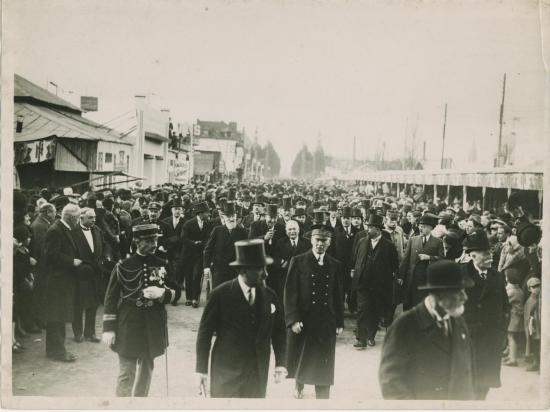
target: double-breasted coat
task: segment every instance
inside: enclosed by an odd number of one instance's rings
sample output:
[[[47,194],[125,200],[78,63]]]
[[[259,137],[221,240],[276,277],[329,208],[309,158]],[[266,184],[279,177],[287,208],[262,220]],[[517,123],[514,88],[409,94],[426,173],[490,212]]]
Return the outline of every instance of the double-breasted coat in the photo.
[[[111,348],[121,355],[127,357],[152,359],[163,354],[168,344],[167,315],[164,305],[178,299],[180,291],[169,288],[166,283],[165,261],[153,255],[141,256],[143,255],[135,254],[130,257],[117,263],[112,271],[105,298],[103,321],[103,332],[116,332],[115,345]],[[144,299],[142,291],[149,286],[165,287],[166,292],[161,300]]]
[[[485,281],[480,275],[472,261],[462,264],[463,275],[471,278],[474,282],[474,286],[465,290],[468,298],[465,304],[464,318],[470,331],[474,352],[474,367],[476,387],[483,388],[500,387],[501,355],[505,345],[510,309],[505,286],[505,280],[503,274],[492,269],[488,269]]]
[[[451,337],[446,337],[426,308],[425,303],[421,302],[412,309],[407,311],[397,318],[387,331],[382,350],[379,372],[379,381],[384,399],[465,400],[475,399],[474,392],[473,357],[471,342],[467,326],[462,317],[451,318]]]
[[[287,328],[287,366],[289,379],[295,377],[297,381],[304,384],[325,385],[332,385],[334,380],[336,328],[343,328],[344,324],[343,313],[344,309],[343,298],[343,277],[341,263],[325,252],[323,266],[319,265],[311,250],[292,258],[289,267],[284,292],[284,300],[285,320]],[[300,334],[295,334],[290,327],[296,322],[303,322],[303,328]]]
[[[426,273],[428,265],[433,262],[444,258],[444,248],[442,240],[432,235],[430,235],[425,245],[422,244],[422,235],[410,237],[398,272],[398,277],[404,281],[403,288],[404,288],[403,299],[403,307],[405,310],[411,308],[421,301],[427,294],[416,288],[426,282]],[[430,261],[421,261],[418,254],[426,254],[430,256]]]
[[[285,353],[285,327],[280,303],[272,289],[261,286],[256,288],[255,304],[251,307],[245,297],[238,280],[234,279],[219,286],[212,291],[203,312],[197,336],[196,349],[196,373],[208,373],[212,336],[216,333],[216,339],[211,352],[210,377],[212,397],[265,397],[271,351],[273,346],[276,366],[283,366]]]
[[[81,308],[94,308],[98,306],[103,299],[103,292],[105,288],[102,284],[102,271],[103,249],[103,239],[101,231],[96,225],[89,229],[92,235],[94,250],[92,252],[81,227],[74,228],[71,232],[76,249],[76,256],[82,260],[82,264],[76,269],[77,276],[76,285],[75,304]]]

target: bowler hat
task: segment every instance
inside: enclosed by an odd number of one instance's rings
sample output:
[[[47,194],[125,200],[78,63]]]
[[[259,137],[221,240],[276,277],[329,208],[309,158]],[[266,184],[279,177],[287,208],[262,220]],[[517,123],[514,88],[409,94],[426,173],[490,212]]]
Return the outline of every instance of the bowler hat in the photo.
[[[440,260],[428,265],[426,277],[427,279],[426,284],[417,286],[419,290],[455,289],[461,289],[473,286],[474,282],[469,277],[465,277],[461,269],[460,264],[450,260]]]
[[[64,207],[65,206],[70,203],[70,201],[68,197],[63,195],[55,198],[55,199],[53,202],[56,209],[59,210],[63,209]]]
[[[367,226],[372,226],[377,227],[381,229],[383,228],[383,217],[377,214],[370,214],[367,222]]]
[[[236,260],[229,263],[230,266],[241,267],[263,267],[273,263],[273,259],[265,254],[265,245],[263,240],[259,239],[252,239],[248,240],[235,241]]]
[[[223,205],[222,212],[224,215],[231,216],[236,214],[235,202],[230,202],[228,201]]]
[[[419,224],[427,225],[432,227],[433,229],[438,223],[438,217],[435,215],[431,213],[426,213],[420,217]]]
[[[136,238],[160,237],[159,230],[159,225],[152,223],[143,224],[137,225],[132,228],[133,237]]]
[[[528,222],[521,222],[517,227],[516,233],[518,242],[521,246],[527,247],[540,242],[542,236],[542,232],[539,226],[533,224]]]
[[[193,211],[196,213],[194,214],[199,214],[205,212],[209,212],[208,202],[200,202],[198,203],[196,203],[193,207]]]
[[[483,230],[476,230],[467,236],[463,241],[463,246],[467,253],[474,251],[485,251],[490,249],[490,244],[486,234]]]

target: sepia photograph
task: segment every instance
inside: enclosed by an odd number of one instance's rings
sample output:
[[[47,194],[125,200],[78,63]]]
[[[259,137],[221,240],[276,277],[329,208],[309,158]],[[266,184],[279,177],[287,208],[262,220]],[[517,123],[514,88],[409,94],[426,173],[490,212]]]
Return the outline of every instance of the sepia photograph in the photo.
[[[432,409],[546,409],[550,407],[549,337],[550,297],[543,276],[550,268],[542,250],[550,247],[547,236],[550,202],[543,201],[550,161],[550,0],[196,0],[2,0],[1,91],[1,258],[2,409]]]

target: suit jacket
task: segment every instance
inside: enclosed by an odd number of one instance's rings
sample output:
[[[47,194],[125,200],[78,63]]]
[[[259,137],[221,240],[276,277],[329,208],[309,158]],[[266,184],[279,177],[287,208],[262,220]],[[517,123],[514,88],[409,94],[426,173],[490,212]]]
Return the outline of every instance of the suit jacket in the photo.
[[[97,226],[93,226],[90,230],[93,238],[94,251],[92,252],[85,236],[82,228],[79,226],[71,231],[76,250],[76,256],[84,262],[76,269],[77,276],[76,287],[76,302],[79,307],[86,308],[96,307],[100,304],[101,291],[103,251],[103,238],[101,230]]]
[[[203,261],[204,268],[208,268],[212,267],[216,272],[224,274],[233,273],[234,269],[229,266],[229,263],[235,259],[235,250],[234,243],[239,240],[243,240],[247,238],[247,234],[244,228],[237,227],[231,231],[231,235],[225,225],[221,225],[215,227],[212,231],[208,240],[205,245]]]
[[[275,245],[278,240],[286,236],[286,231],[285,226],[279,223],[275,223],[274,228],[274,233],[270,243],[269,239],[264,241],[266,248],[266,254],[271,255]],[[261,220],[253,222],[252,223],[249,230],[248,237],[249,239],[258,238],[263,239],[269,228],[265,220],[261,219]]]
[[[285,271],[285,275],[289,264],[292,257],[307,252],[311,247],[311,243],[299,236],[297,239],[297,244],[296,248],[292,248],[291,242],[289,238],[285,236],[281,238],[276,242],[272,258],[273,256],[274,262],[272,266],[280,269]]]
[[[202,231],[199,227],[197,217],[194,217],[183,224],[181,233],[182,247],[181,257],[184,262],[195,263],[198,259],[202,260],[205,245],[212,231],[213,227],[212,221],[203,221]],[[198,240],[201,244],[195,244]]]
[[[354,289],[361,289],[372,290],[382,295],[387,302],[391,302],[393,291],[393,283],[395,274],[398,268],[398,255],[394,244],[389,240],[381,236],[374,250],[372,250],[371,238],[369,236],[362,238],[358,245],[357,258],[355,264],[355,275],[353,279],[352,285]],[[367,258],[370,252],[371,258]]]
[[[173,218],[174,217],[170,216],[161,221],[161,225],[163,229],[164,238],[163,242],[167,251],[167,258],[171,260],[177,257],[182,247],[182,243],[181,234],[184,223],[183,215],[181,216],[176,227],[173,226]]]
[[[254,215],[253,213],[249,213],[242,221],[242,225],[248,230],[250,229],[251,224],[255,221],[254,219]],[[258,220],[261,220],[261,216],[260,219]]]
[[[468,329],[463,317],[451,318],[451,338],[446,337],[426,308],[425,303],[421,302],[412,309],[407,311],[397,318],[387,331],[383,347],[379,371],[379,381],[384,399],[465,400],[475,400],[472,349]]]
[[[471,278],[475,282],[473,287],[465,289],[468,299],[465,305],[464,317],[471,335],[474,349],[476,381],[477,385],[487,387],[500,387],[501,353],[504,347],[508,324],[510,307],[505,287],[505,280],[503,274],[492,269],[488,269],[487,280],[483,280],[477,271],[472,261],[462,264],[463,275]]]
[[[349,236],[343,226],[337,226],[334,230],[333,237],[331,244],[333,245],[334,249],[334,254],[333,256],[337,259],[343,264],[343,269],[347,274],[352,267],[351,265],[353,246],[355,237],[359,230],[351,225],[350,234]]]
[[[212,339],[215,332],[216,338],[212,351],[211,370],[211,397],[235,397],[243,385],[250,384],[249,375],[257,370],[258,379],[255,383],[258,394],[265,396],[270,358],[270,346],[274,349],[276,367],[284,365],[285,351],[285,330],[281,306],[273,290],[265,287],[257,287],[255,305],[250,307],[236,278],[219,286],[212,291],[202,315],[197,336],[196,349],[196,373],[207,373]]]
[[[38,216],[32,223],[30,227],[31,228],[32,238],[30,246],[30,252],[32,256],[39,260],[44,249],[44,240],[46,233],[48,229],[52,223],[42,216]]]
[[[59,220],[56,220],[49,228],[44,239],[44,250],[40,264],[41,268],[40,272],[44,277],[44,282],[41,282],[43,288],[43,293],[40,293],[42,306],[42,314],[45,322],[69,322],[73,320],[74,313],[74,302],[76,282],[76,273],[74,265],[74,260],[77,254],[75,245],[69,229]]]

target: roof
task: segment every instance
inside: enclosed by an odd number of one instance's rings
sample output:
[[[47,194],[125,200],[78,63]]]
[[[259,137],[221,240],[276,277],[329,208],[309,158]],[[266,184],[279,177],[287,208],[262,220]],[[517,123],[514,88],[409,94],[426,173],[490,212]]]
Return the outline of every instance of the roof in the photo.
[[[58,137],[75,138],[93,141],[103,141],[129,145],[132,143],[124,140],[118,132],[94,122],[79,115],[60,110],[50,107],[38,106],[28,103],[15,103],[14,108],[14,131],[17,116],[23,116],[23,128],[21,133],[14,133],[14,142],[21,142],[38,140],[50,137]]]
[[[62,108],[80,114],[81,112],[80,108],[75,106],[66,100],[60,98],[54,94],[24,78],[19,75],[15,74],[14,89],[14,100],[17,102],[25,101],[53,105],[59,108]]]

